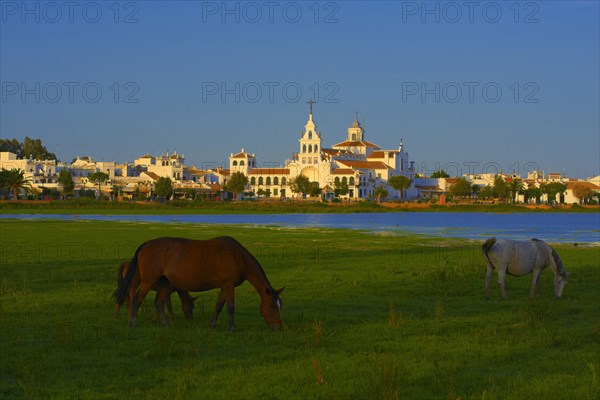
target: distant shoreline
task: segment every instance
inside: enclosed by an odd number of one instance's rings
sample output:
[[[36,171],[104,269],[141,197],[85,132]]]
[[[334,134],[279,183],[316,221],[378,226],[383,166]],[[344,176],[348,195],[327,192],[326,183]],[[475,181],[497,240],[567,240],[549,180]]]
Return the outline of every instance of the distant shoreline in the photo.
[[[234,202],[197,202],[187,201],[162,203],[150,202],[127,202],[86,200],[76,199],[63,201],[0,201],[0,214],[34,214],[57,213],[98,214],[196,214],[287,213],[359,213],[382,212],[480,212],[503,213],[548,212],[580,212],[589,213],[600,212],[600,206],[560,205],[546,205],[480,204],[445,204],[384,202],[380,204],[370,202],[348,203],[324,203],[298,200],[278,201]]]

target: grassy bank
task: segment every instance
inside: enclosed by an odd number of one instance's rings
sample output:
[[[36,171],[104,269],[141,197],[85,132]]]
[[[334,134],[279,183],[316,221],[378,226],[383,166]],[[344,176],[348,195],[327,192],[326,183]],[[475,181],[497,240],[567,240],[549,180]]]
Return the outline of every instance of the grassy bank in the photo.
[[[423,203],[384,203],[378,204],[374,202],[343,203],[327,203],[297,200],[279,201],[233,202],[212,202],[178,201],[162,203],[158,202],[134,202],[100,201],[86,198],[61,201],[0,201],[0,213],[4,214],[19,213],[91,213],[100,214],[104,213],[119,214],[155,214],[162,213],[185,214],[221,214],[250,213],[254,214],[269,213],[358,213],[381,212],[486,212],[496,213],[537,212],[600,212],[600,206],[575,206],[571,205],[553,206],[531,206],[507,204],[451,204],[443,205]]]
[[[25,221],[3,220],[0,226],[0,398],[29,398],[118,399],[127,398],[281,398],[294,399],[369,398],[532,399],[596,399],[600,394],[600,363],[598,359],[600,332],[600,247],[556,247],[571,277],[562,300],[552,298],[552,272],[543,271],[540,300],[528,301],[530,278],[508,278],[508,300],[502,302],[496,289],[491,300],[483,300],[484,269],[479,242],[411,236],[384,236],[344,230],[257,228],[234,226],[96,222]],[[259,298],[247,282],[236,290],[236,334],[229,334],[224,313],[216,330],[207,328],[217,292],[200,293],[194,321],[184,321],[177,297],[173,296],[175,316],[169,329],[152,321],[151,301],[146,300],[136,329],[128,329],[125,314],[114,320],[111,295],[115,288],[117,267],[145,240],[165,235],[208,238],[223,234],[233,235],[258,257],[274,287],[287,286],[282,296],[285,331],[269,333],[258,311]]]

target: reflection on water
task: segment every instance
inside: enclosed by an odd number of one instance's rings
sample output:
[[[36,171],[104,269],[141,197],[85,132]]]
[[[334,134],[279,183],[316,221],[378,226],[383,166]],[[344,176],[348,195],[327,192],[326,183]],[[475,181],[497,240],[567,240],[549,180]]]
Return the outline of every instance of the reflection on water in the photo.
[[[552,242],[600,242],[600,213],[517,213],[507,214],[464,212],[448,213],[403,212],[397,213],[316,214],[282,214],[172,215],[86,215],[34,214],[0,215],[0,218],[77,220],[103,220],[137,222],[234,224],[271,225],[291,227],[347,228],[377,232],[412,233],[434,236],[479,239],[491,236],[502,236],[520,239],[535,237]]]

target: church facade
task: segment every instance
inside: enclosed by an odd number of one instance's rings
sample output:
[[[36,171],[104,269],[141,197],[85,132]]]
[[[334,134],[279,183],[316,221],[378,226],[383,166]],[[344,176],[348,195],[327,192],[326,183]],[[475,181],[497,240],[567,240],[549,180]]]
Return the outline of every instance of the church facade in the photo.
[[[356,200],[373,198],[378,187],[386,189],[390,198],[401,198],[401,193],[387,184],[392,176],[404,176],[414,181],[415,170],[402,143],[396,149],[384,150],[377,145],[366,140],[365,130],[359,122],[358,115],[347,131],[347,137],[343,141],[328,147],[324,147],[322,135],[313,118],[311,100],[308,120],[299,139],[299,148],[282,167],[272,168],[259,168],[255,154],[248,153],[243,149],[237,153],[231,153],[229,160],[230,173],[240,172],[248,177],[249,183],[247,190],[257,196],[265,196],[277,198],[299,196],[291,191],[290,184],[297,176],[303,175],[320,188],[322,197],[333,197],[336,188],[347,187],[347,192],[339,197]],[[404,191],[405,196],[411,194]]]

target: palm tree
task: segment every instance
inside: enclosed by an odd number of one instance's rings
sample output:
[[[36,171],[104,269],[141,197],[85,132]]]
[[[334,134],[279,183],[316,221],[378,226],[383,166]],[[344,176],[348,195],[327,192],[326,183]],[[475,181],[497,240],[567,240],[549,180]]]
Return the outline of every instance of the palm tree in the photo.
[[[32,191],[31,179],[25,177],[25,171],[20,169],[12,169],[8,171],[3,173],[2,185],[4,190],[5,189],[13,192],[13,200],[18,200],[18,195],[21,189],[27,193],[31,193]]]
[[[524,192],[525,188],[524,184],[520,178],[513,178],[509,185],[509,188],[512,195],[512,199],[513,203],[516,203],[516,198],[517,194],[520,194]]]

